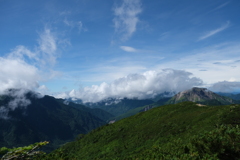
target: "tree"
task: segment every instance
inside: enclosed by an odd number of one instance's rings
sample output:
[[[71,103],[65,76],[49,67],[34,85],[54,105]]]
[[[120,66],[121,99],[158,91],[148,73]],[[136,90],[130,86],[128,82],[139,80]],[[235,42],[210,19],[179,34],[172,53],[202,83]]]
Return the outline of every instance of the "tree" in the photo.
[[[45,154],[46,153],[38,150],[38,149],[43,146],[47,145],[50,142],[45,141],[44,142],[40,142],[27,146],[15,148],[10,149],[5,147],[0,148],[0,155],[3,155],[1,159],[2,160],[29,160]]]

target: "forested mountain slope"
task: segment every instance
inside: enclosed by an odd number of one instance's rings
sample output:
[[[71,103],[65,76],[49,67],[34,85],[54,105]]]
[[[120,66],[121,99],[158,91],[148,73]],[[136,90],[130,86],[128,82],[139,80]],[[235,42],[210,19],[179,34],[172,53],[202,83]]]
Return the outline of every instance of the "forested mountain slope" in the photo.
[[[72,140],[79,134],[85,134],[92,130],[105,124],[106,122],[90,113],[90,112],[78,109],[60,102],[53,97],[48,96],[40,97],[36,96],[34,92],[28,92],[23,95],[21,95],[21,99],[14,97],[14,93],[18,91],[10,90],[11,94],[7,95],[2,95],[0,98],[1,113],[0,120],[0,146],[11,147],[15,147],[28,145],[36,142],[43,141],[49,141],[51,142],[47,150],[51,150],[57,147],[62,144]],[[21,106],[23,101],[29,102],[27,106]],[[14,107],[13,102],[18,102]]]
[[[46,156],[41,158],[50,160],[55,159],[104,159],[174,159],[240,159],[239,147],[240,148],[239,140],[240,129],[233,126],[240,125],[240,105],[216,106],[200,106],[192,102],[184,102],[177,104],[167,105],[155,108],[145,112],[142,112],[128,118],[123,119],[113,124],[103,126],[85,135],[79,135],[79,139],[73,142],[67,144]]]

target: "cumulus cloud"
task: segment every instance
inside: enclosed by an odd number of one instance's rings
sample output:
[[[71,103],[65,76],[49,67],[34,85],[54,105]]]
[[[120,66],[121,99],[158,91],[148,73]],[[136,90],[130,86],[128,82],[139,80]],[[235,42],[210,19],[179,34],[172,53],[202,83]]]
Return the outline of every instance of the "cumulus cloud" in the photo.
[[[199,41],[202,40],[206,39],[222,31],[226,29],[230,26],[230,22],[228,20],[228,22],[219,28],[216,29],[208,32],[199,38]]]
[[[138,16],[142,11],[141,4],[140,0],[123,0],[123,4],[122,2],[121,6],[116,6],[118,7],[114,8],[114,13],[115,17],[113,20],[116,33],[117,32],[121,34],[122,34],[122,40],[126,40],[132,36],[132,35],[136,30],[137,23],[139,22]]]
[[[7,57],[6,58],[0,57],[0,86],[1,84],[0,90],[0,94],[4,92],[6,89],[15,88],[22,88],[33,89],[37,87],[38,87],[38,82],[41,78],[40,77],[40,72],[38,68],[25,62],[24,60],[17,58],[14,59]]]
[[[44,85],[39,86],[36,90],[37,92],[42,94],[43,95],[47,95],[49,93],[49,89]]]
[[[134,48],[133,47],[125,46],[124,46],[120,46],[121,49],[127,52],[136,52],[138,50]]]
[[[78,90],[73,90],[67,94],[67,97],[60,97],[63,98],[71,97],[75,98],[79,98],[83,100],[83,102],[97,102],[110,97],[115,98],[125,98],[123,97],[132,98],[138,98],[140,99],[151,98],[161,93],[165,92],[177,92],[185,90],[190,88],[194,86],[199,86],[203,83],[201,79],[194,77],[191,73],[181,70],[165,69],[159,72],[155,71],[148,71],[141,74],[131,74],[125,77],[120,78],[116,80],[109,84],[104,82],[99,85],[94,85],[90,87],[86,87]]]
[[[225,81],[221,81],[221,82],[214,83],[209,89],[216,92],[239,92],[240,90],[240,82]]]
[[[45,28],[45,30],[39,34],[38,46],[32,50],[29,49],[24,46],[20,45],[16,47],[8,54],[6,56],[0,57],[0,95],[6,94],[10,96],[10,93],[5,93],[11,89],[17,89],[15,93],[11,93],[12,99],[5,107],[1,106],[0,109],[0,113],[2,117],[6,117],[9,110],[13,110],[17,107],[23,107],[29,105],[30,101],[25,97],[25,92],[22,90],[36,90],[39,88],[39,92],[45,88],[39,86],[39,82],[50,78],[52,74],[56,73],[52,71],[47,71],[46,68],[50,69],[50,67],[54,65],[57,57],[57,38],[52,34],[51,29]]]
[[[32,90],[39,87],[39,82],[52,76],[48,75],[55,72],[50,71],[46,71],[46,67],[50,68],[49,66],[54,65],[57,57],[57,37],[52,34],[50,29],[45,28],[43,32],[39,34],[39,38],[38,42],[39,44],[34,50],[30,50],[24,46],[20,45],[14,48],[12,52],[3,57],[0,57],[0,83],[1,87],[0,90],[0,94],[7,89],[15,88],[18,89],[23,88]],[[47,75],[46,72],[50,72]]]

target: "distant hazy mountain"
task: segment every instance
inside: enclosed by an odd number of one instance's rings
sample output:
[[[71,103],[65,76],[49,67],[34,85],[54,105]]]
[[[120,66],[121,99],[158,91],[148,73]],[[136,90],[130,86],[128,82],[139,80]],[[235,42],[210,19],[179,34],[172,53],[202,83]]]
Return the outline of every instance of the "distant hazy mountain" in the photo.
[[[149,108],[149,106],[147,105],[151,105],[153,107],[150,107],[150,108],[163,105],[174,95],[174,92],[165,92],[155,96],[154,98],[140,100],[140,99],[133,98],[135,99],[123,98],[124,99],[116,98],[108,98],[103,100],[99,102],[93,103],[89,102],[87,103],[83,103],[81,99],[74,99],[70,98],[65,100],[68,102],[73,102],[74,105],[78,104],[79,105],[83,104],[81,105],[87,106],[95,110],[98,109],[102,109],[110,113],[113,118],[111,119],[115,119],[118,120],[135,114],[142,111],[147,109],[145,107]]]
[[[77,102],[62,100],[64,99],[59,99],[59,101],[60,101],[67,105],[71,106],[80,110],[88,112],[106,122],[110,120],[113,117],[115,116],[102,109],[98,108],[92,108],[84,106],[84,105]]]
[[[170,104],[175,104],[180,102],[189,101],[195,102],[203,104],[212,105],[223,105],[232,104],[236,103],[236,101],[228,97],[222,96],[215,93],[205,88],[200,88],[194,87],[192,89],[180,92],[171,98],[167,103]]]
[[[109,98],[100,102],[94,103],[88,103],[84,104],[92,108],[99,108],[104,110],[114,115],[114,116],[118,116],[127,112],[132,109],[140,107],[154,103],[154,101],[149,99],[144,100],[134,99],[130,99],[126,98],[120,99]]]
[[[132,116],[138,113],[147,111],[153,109],[153,108],[165,105],[171,97],[161,97],[161,98],[159,97],[157,102],[155,102],[151,104],[146,105],[132,109],[123,114],[122,114],[113,118],[116,120],[118,120]]]
[[[105,124],[106,124],[105,120],[100,119],[99,116],[94,115],[91,111],[83,109],[83,107],[78,109],[69,105],[64,104],[61,100],[58,100],[53,97],[47,96],[40,98],[32,92],[28,92],[23,95],[16,97],[15,90],[11,90],[11,94],[0,96],[0,146],[12,147],[23,146],[34,143],[40,141],[50,141],[50,149],[66,142],[72,140],[79,134],[85,134],[92,130]],[[28,105],[23,107],[23,101],[26,101]],[[105,113],[105,111],[99,111],[99,113]],[[18,104],[14,104],[17,100]]]
[[[156,101],[154,102],[159,102],[168,98],[172,97],[177,93],[175,92],[165,92],[161,93],[157,95],[153,98],[150,100]]]
[[[217,94],[231,98],[235,100],[238,100],[239,102],[240,98],[240,93],[235,93],[237,94],[231,93],[224,93],[221,92],[217,93]]]

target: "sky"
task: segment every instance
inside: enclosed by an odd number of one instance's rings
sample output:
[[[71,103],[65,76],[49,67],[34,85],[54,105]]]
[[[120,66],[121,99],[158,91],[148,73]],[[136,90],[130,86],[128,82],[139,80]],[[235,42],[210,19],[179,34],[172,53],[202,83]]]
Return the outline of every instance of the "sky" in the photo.
[[[70,0],[66,1],[52,0],[35,1],[31,0],[0,0],[0,94],[10,88],[24,88],[61,98],[73,97],[81,99],[85,102],[95,102],[110,97],[149,98],[165,91],[172,92],[178,92],[195,86],[206,87],[217,92],[240,92],[240,9],[240,0],[186,0],[182,1],[174,0],[160,0],[156,1],[138,0]]]

